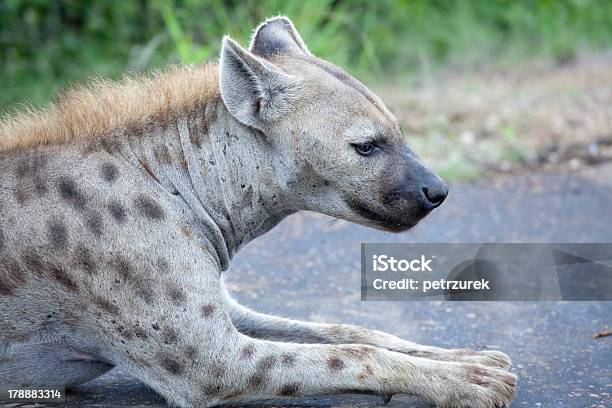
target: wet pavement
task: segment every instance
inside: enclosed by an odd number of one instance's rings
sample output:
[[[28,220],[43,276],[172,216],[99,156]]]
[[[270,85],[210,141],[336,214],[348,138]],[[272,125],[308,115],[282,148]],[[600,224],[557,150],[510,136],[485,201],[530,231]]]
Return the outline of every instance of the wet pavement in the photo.
[[[409,233],[399,235],[380,232],[344,222],[333,222],[329,217],[308,213],[292,216],[267,235],[249,244],[237,257],[226,282],[239,300],[257,311],[316,321],[352,323],[390,332],[409,340],[444,347],[468,347],[478,349],[501,349],[513,358],[513,370],[519,377],[518,395],[512,407],[612,408],[612,336],[595,339],[591,335],[612,326],[612,302],[360,302],[360,242],[612,242],[612,164],[588,169],[577,173],[553,173],[538,175],[524,175],[453,186],[447,202],[431,216]],[[70,392],[65,406],[76,407],[111,406],[162,406],[165,401],[145,386],[120,372],[112,372]],[[339,396],[321,396],[254,405],[297,407],[382,407],[382,400],[376,397],[343,395]],[[396,395],[387,406],[420,408],[428,406],[414,397]]]

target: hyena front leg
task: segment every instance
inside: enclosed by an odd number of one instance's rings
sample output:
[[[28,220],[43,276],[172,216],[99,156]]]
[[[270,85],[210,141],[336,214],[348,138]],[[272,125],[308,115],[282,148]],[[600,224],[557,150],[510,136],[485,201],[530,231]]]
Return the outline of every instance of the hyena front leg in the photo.
[[[226,298],[231,318],[233,323],[239,331],[252,337],[279,341],[307,343],[342,344],[365,344],[413,356],[442,361],[468,362],[506,369],[511,367],[511,359],[506,354],[499,351],[475,351],[467,349],[446,349],[422,345],[404,340],[388,333],[345,324],[330,324],[298,321],[264,314],[253,311],[239,304],[226,293]]]
[[[240,340],[234,342],[239,347],[232,349],[228,356],[230,370],[226,371],[226,386],[229,393],[223,396],[223,402],[275,397],[354,392],[369,393],[389,398],[395,394],[414,394],[441,407],[466,407],[477,408],[505,406],[513,399],[516,386],[516,377],[506,371],[476,364],[435,361],[411,356],[365,345],[333,345],[284,343],[252,339],[238,334]]]
[[[173,404],[184,406],[207,406],[225,402],[332,393],[359,392],[385,396],[396,394],[415,394],[442,407],[491,408],[509,403],[515,393],[516,377],[507,371],[474,363],[437,361],[402,354],[367,345],[302,344],[255,339],[239,333],[232,323],[217,274],[204,274],[196,276],[184,273],[172,276],[172,281],[165,276],[154,286],[165,288],[160,294],[155,289],[146,297],[115,295],[117,306],[113,308],[101,300],[97,302],[106,313],[95,314],[101,319],[96,326],[99,333],[98,340],[112,363],[127,370],[158,391]]]
[[[515,397],[516,377],[508,371],[476,364],[438,361],[409,356],[365,345],[331,345],[284,343],[249,338],[236,332],[223,331],[218,333],[225,344],[213,354],[204,348],[197,350],[193,364],[186,367],[179,363],[175,365],[170,354],[169,361],[162,361],[162,368],[150,366],[139,366],[141,373],[146,372],[147,382],[174,402],[188,406],[209,406],[221,403],[239,402],[295,396],[357,392],[383,396],[386,400],[395,394],[414,394],[441,407],[490,408],[506,406]],[[213,344],[218,343],[206,335]]]

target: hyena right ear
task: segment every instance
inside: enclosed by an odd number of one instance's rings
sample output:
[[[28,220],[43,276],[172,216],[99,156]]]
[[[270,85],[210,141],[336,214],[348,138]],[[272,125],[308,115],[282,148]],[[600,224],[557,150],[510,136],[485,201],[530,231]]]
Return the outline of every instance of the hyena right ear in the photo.
[[[252,53],[262,57],[269,57],[275,55],[284,55],[307,56],[311,55],[305,43],[289,18],[284,16],[279,16],[267,20],[259,25],[255,31],[249,48]]]
[[[299,81],[281,71],[273,65],[244,49],[234,41],[226,36],[223,40],[220,62],[220,89],[223,100],[230,113],[239,121],[246,125],[263,131],[270,123],[279,119],[289,112],[299,94]]]

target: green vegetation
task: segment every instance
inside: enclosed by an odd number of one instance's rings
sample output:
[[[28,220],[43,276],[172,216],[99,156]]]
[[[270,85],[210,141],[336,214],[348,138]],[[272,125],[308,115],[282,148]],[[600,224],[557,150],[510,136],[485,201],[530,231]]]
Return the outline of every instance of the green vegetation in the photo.
[[[194,62],[217,56],[221,35],[228,33],[245,44],[253,27],[265,17],[283,13],[291,17],[314,52],[343,66],[360,76],[387,77],[448,64],[470,67],[477,64],[543,55],[563,60],[571,59],[578,47],[609,47],[612,37],[612,2],[593,0],[535,0],[531,1],[491,0],[434,1],[430,0],[327,0],[299,1],[263,0],[246,2],[214,0],[93,1],[79,0],[5,0],[0,3],[0,66],[2,70],[2,91],[0,95],[0,108],[27,100],[37,104],[46,102],[60,88],[93,75],[116,77],[126,70],[143,70],[177,61]]]

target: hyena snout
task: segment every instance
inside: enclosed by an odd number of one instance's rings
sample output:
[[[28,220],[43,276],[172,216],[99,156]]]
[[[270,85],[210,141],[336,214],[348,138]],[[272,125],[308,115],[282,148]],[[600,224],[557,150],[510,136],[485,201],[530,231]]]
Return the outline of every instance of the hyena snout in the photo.
[[[431,183],[427,185],[421,186],[421,191],[425,199],[423,201],[425,206],[429,209],[434,209],[440,206],[445,200],[448,194],[448,186],[443,180],[436,176],[438,180],[435,180]]]
[[[414,208],[425,214],[438,207],[445,201],[449,191],[448,186],[444,180],[434,173],[425,167],[419,165],[415,170],[414,166],[403,179],[398,186],[390,190],[385,199],[385,203],[389,205],[397,205],[403,202],[408,203]]]

